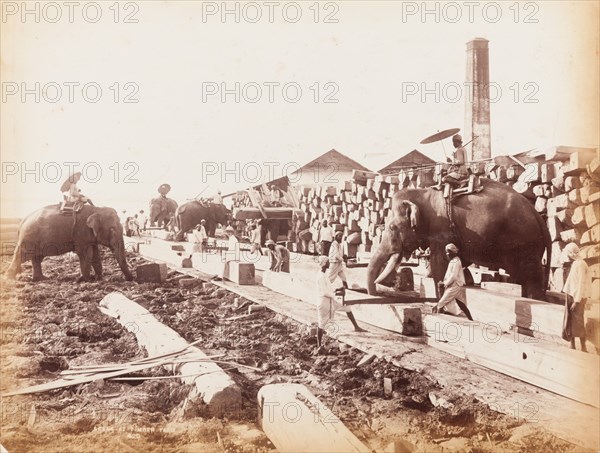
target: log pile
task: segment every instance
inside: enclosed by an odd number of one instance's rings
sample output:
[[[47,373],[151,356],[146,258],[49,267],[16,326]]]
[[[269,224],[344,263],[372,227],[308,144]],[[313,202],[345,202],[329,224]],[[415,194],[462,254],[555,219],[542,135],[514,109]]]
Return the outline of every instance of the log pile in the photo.
[[[498,165],[493,161],[472,163],[470,167],[472,173],[506,184],[527,198],[547,223],[552,240],[551,277],[551,289],[561,291],[568,271],[562,260],[562,250],[569,241],[577,243],[592,269],[594,279],[593,294],[596,300],[600,298],[600,267],[596,262],[600,254],[600,162],[596,149],[559,146],[551,149],[546,155],[518,160],[511,157],[506,165]],[[447,164],[440,163],[434,166],[402,169],[396,174],[384,175],[372,172],[355,170],[351,180],[328,186],[301,186],[297,188],[300,209],[304,212],[304,219],[300,219],[304,233],[303,237],[309,241],[318,241],[318,232],[324,219],[338,231],[343,231],[346,238],[348,255],[351,259],[358,253],[373,251],[382,239],[386,219],[390,213],[392,196],[397,191],[403,188],[420,188],[433,186],[448,168]]]
[[[386,219],[390,211],[393,194],[401,188],[409,187],[413,188],[426,187],[434,183],[434,167],[402,170],[396,175],[383,175],[371,172],[354,170],[352,179],[335,185],[310,187],[302,186],[298,187],[298,196],[300,203],[300,208],[304,213],[304,222],[311,226],[312,240],[318,240],[318,230],[324,219],[337,231],[343,231],[347,239],[348,257],[355,257],[357,252],[368,252],[378,245],[382,236]]]

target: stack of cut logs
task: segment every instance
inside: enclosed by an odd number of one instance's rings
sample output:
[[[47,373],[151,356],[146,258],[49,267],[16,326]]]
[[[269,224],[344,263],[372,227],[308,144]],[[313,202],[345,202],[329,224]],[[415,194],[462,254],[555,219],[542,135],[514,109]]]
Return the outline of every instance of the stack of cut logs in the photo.
[[[560,291],[566,277],[561,253],[567,242],[575,242],[581,247],[583,255],[591,266],[594,283],[594,295],[597,300],[600,296],[600,266],[597,262],[600,252],[600,163],[596,149],[564,147],[554,147],[544,156],[528,157],[525,164],[513,158],[507,165],[497,165],[494,161],[472,163],[471,168],[472,173],[509,185],[528,199],[547,222],[552,240],[552,289]],[[300,209],[305,213],[304,220],[311,228],[313,240],[317,240],[317,233],[320,223],[325,219],[339,231],[344,231],[347,238],[349,258],[355,256],[357,252],[370,252],[377,246],[383,234],[385,221],[390,211],[392,195],[401,188],[413,188],[428,187],[438,181],[448,165],[439,164],[435,166],[401,170],[394,175],[383,175],[371,172],[354,170],[352,179],[333,186],[299,187]]]

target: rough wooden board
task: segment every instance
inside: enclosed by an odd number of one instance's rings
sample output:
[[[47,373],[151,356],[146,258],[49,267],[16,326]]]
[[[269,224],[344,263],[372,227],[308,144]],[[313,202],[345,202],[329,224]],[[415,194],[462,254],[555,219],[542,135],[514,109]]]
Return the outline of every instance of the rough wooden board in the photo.
[[[257,400],[259,411],[259,423],[262,429],[279,452],[288,452],[292,453],[303,452],[370,452],[371,450],[352,434],[339,418],[302,384],[270,384],[264,386],[258,391]]]
[[[482,289],[472,288],[466,288],[467,304],[475,320],[500,326],[503,331],[510,331],[512,326],[517,326],[537,332],[560,337],[562,333],[563,307],[555,304],[521,297],[517,297]]]
[[[426,315],[424,321],[428,345],[502,373],[583,403],[600,408],[600,365],[596,356],[578,351],[551,346],[516,334],[512,336],[506,335],[488,325],[476,322],[458,322],[456,317],[441,315]]]
[[[144,346],[150,355],[166,354],[175,348],[186,347],[188,343],[178,333],[161,323],[147,310],[118,292],[114,292],[105,296],[100,303],[100,308],[102,312],[117,319],[120,324],[126,327],[136,326],[132,330],[141,346]],[[193,386],[189,398],[199,398],[210,407],[212,413],[219,414],[231,407],[241,404],[241,390],[233,380],[214,362],[203,362],[198,361],[183,364],[178,369],[179,373],[189,377],[183,377],[182,381]],[[198,347],[190,347],[189,351],[199,356],[207,357]],[[187,375],[197,375],[191,378]]]
[[[409,307],[401,304],[387,305],[380,305],[371,304],[367,305],[352,305],[352,311],[357,320],[382,328],[407,335],[421,335],[420,311],[418,307]],[[303,280],[289,274],[266,271],[263,275],[262,284],[270,289],[282,294],[316,305],[317,301],[314,283]],[[361,295],[356,297],[367,297],[367,295],[355,293]],[[378,296],[369,296],[374,300]]]
[[[522,291],[521,285],[509,283],[499,282],[481,282],[481,288],[487,290],[509,295],[517,297],[521,297]]]
[[[466,397],[477,399],[494,410],[515,417],[524,422],[537,424],[542,423],[546,430],[571,443],[596,451],[600,446],[600,439],[597,427],[600,423],[599,411],[595,408],[544,390],[435,349],[421,343],[425,339],[404,336],[369,326],[367,333],[354,333],[351,323],[344,314],[337,313],[334,318],[339,329],[327,333],[332,337],[367,354],[371,354],[389,361],[396,366],[422,374],[442,387],[451,387]],[[270,309],[301,324],[310,325],[316,322],[316,309],[310,304],[274,292],[262,286],[240,286],[230,282],[210,282],[215,285],[233,292],[249,300],[266,306]],[[172,267],[176,271],[203,279],[208,276],[196,270]],[[261,276],[258,272],[257,278],[260,283]]]
[[[179,267],[183,267],[184,260],[190,256],[184,253],[186,252],[178,252],[170,250],[166,248],[149,244],[139,243],[139,253],[145,256],[153,258],[173,265]]]
[[[228,266],[227,279],[241,285],[255,285],[255,269],[254,264],[250,263],[244,263],[237,261],[229,261]]]

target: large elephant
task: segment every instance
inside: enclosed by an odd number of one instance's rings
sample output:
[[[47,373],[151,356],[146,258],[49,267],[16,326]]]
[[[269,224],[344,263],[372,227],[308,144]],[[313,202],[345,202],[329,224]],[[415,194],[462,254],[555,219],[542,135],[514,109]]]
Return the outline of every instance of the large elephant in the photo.
[[[152,199],[150,202],[150,216],[149,214],[150,224],[152,227],[157,226],[166,228],[172,216],[175,215],[178,205],[176,201],[172,199],[160,196]]]
[[[231,211],[221,204],[208,203],[204,204],[197,201],[190,201],[178,207],[175,214],[179,230],[174,240],[183,242],[185,233],[190,231],[203,220],[205,220],[205,228],[209,237],[214,237],[217,224],[226,225],[231,218]]]
[[[545,223],[528,200],[504,184],[484,179],[482,192],[454,197],[453,202],[452,217],[456,228],[451,226],[442,192],[432,189],[404,189],[394,194],[391,212],[380,244],[370,260],[367,281],[369,294],[375,294],[376,281],[382,268],[391,257],[387,269],[393,268],[393,264],[400,258],[408,258],[423,240],[429,242],[431,250],[431,272],[436,283],[442,280],[447,266],[444,250],[446,244],[454,242],[460,250],[459,254],[464,266],[474,263],[494,269],[502,268],[510,274],[512,280],[522,285],[523,296],[543,299],[547,285],[551,255],[551,239]],[[545,272],[541,261],[545,250],[547,267]]]
[[[70,252],[75,252],[78,256],[80,261],[81,275],[80,280],[91,280],[90,271],[93,267],[96,279],[102,279],[102,264],[98,246],[102,245],[111,249],[126,279],[131,281],[133,277],[129,270],[125,256],[125,249],[123,235],[123,229],[116,211],[108,207],[96,207],[85,204],[74,219],[72,214],[60,214],[60,205],[51,205],[43,208],[27,216],[21,223],[19,227],[18,239],[12,262],[6,273],[7,277],[14,278],[21,272],[21,264],[25,261],[32,259],[33,275],[33,281],[44,279],[41,264],[44,257],[60,255]]]

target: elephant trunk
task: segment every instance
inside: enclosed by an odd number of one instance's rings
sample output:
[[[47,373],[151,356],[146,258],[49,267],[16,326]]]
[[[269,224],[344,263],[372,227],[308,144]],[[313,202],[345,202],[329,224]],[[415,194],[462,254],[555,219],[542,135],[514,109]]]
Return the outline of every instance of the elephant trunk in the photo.
[[[389,254],[385,248],[380,244],[370,260],[367,271],[367,287],[369,295],[376,295],[376,281],[380,274],[381,269],[389,258]]]
[[[133,276],[130,271],[126,260],[125,253],[125,247],[123,239],[121,235],[120,241],[118,238],[113,245],[113,252],[121,270],[123,273],[127,281],[133,280]]]
[[[391,256],[385,268],[377,278],[375,281],[375,284],[380,283],[386,279],[394,270],[400,258],[400,253],[396,253],[392,255]]]

